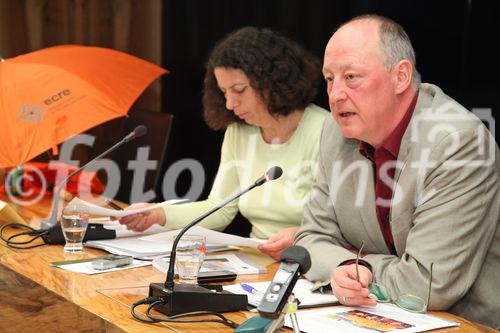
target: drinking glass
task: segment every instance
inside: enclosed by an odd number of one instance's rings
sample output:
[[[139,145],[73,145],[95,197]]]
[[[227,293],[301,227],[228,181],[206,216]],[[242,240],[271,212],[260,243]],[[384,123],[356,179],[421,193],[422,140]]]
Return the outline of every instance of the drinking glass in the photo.
[[[180,282],[187,283],[196,284],[198,273],[203,263],[206,252],[205,237],[196,235],[184,235],[179,242],[176,251],[176,267]]]
[[[61,226],[62,230],[65,240],[64,252],[73,253],[81,253],[83,250],[83,244],[82,244],[87,227],[88,226],[89,216],[82,208],[77,205],[73,204],[68,204],[63,210],[61,218]]]

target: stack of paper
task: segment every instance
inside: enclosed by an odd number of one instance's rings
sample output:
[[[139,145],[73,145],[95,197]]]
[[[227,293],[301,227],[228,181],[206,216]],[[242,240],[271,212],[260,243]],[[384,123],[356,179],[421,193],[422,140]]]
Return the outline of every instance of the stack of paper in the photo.
[[[131,255],[135,258],[157,257],[162,256],[168,256],[172,247],[175,238],[179,231],[179,229],[146,236],[138,236],[105,240],[92,240],[86,242],[86,246],[103,249],[111,253]],[[205,236],[207,245],[207,251],[211,251],[224,249],[228,249],[232,246],[246,246],[257,247],[261,241],[227,234],[196,226],[189,230],[187,234],[192,235],[200,235]]]
[[[255,248],[266,240],[247,238],[220,232],[208,229],[199,226],[195,226],[188,230],[187,234],[204,236],[207,244],[223,244],[233,246],[243,246]],[[165,242],[174,239],[180,230],[173,230],[171,231],[165,232],[147,236],[140,238],[143,240],[155,242]]]
[[[136,258],[140,258],[161,256],[165,256],[169,255],[171,250],[173,241],[172,240],[163,242],[152,242],[143,240],[139,237],[129,237],[104,240],[92,240],[85,243],[86,246],[102,249],[114,254],[130,255]]]

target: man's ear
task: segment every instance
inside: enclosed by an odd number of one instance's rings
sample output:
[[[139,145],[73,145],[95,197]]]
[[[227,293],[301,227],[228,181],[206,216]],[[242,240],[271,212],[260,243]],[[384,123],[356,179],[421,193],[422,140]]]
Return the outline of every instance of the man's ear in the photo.
[[[411,85],[412,76],[413,72],[413,66],[409,60],[404,59],[394,66],[393,73],[395,76],[396,85],[395,87],[397,95],[403,92]]]

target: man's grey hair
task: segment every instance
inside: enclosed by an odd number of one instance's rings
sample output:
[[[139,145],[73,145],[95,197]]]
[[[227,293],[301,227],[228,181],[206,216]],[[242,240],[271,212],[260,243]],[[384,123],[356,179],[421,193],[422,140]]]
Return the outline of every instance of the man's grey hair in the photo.
[[[421,82],[421,77],[416,68],[416,58],[414,49],[407,34],[401,25],[391,19],[382,16],[369,14],[371,15],[362,15],[356,17],[341,25],[343,26],[351,22],[361,20],[374,20],[379,23],[380,50],[385,58],[384,63],[388,70],[392,70],[395,65],[400,61],[404,59],[409,60],[411,63],[413,68],[412,77],[412,84],[417,90]]]

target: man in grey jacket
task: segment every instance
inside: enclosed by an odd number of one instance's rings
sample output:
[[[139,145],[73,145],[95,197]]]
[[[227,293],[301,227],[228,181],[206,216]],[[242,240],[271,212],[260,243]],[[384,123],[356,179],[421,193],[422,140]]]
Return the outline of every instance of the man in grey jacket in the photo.
[[[304,222],[296,237],[296,243],[308,249],[312,258],[312,267],[306,276],[311,280],[331,283],[334,293],[343,304],[372,306],[376,304],[368,284],[374,282],[384,286],[394,299],[400,295],[412,294],[426,300],[430,276],[430,266],[433,262],[432,286],[429,309],[448,311],[471,320],[500,328],[500,232],[498,225],[500,212],[499,177],[499,151],[495,141],[482,122],[435,86],[421,83],[415,67],[415,55],[407,34],[396,22],[374,15],[355,18],[339,28],[331,38],[325,50],[323,71],[327,84],[332,119],[326,121],[322,135],[318,178],[304,212]],[[358,276],[353,260],[363,241],[365,245]]]

